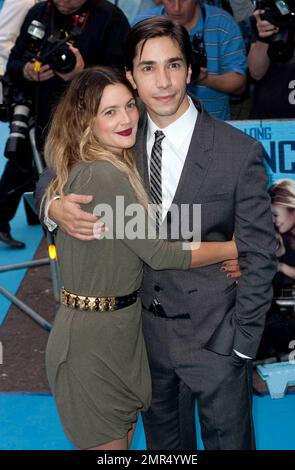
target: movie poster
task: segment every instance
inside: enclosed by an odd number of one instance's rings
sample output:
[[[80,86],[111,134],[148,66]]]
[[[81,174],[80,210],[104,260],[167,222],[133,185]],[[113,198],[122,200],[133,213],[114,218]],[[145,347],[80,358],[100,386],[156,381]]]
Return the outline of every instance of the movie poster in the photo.
[[[295,295],[295,121],[285,120],[271,121],[232,121],[231,124],[261,142],[265,150],[265,164],[269,178],[269,192],[271,199],[271,206],[277,241],[276,251],[278,263],[278,270],[273,282],[274,288],[274,298],[272,307],[267,317],[267,324],[258,355],[258,359],[287,354],[290,342],[295,339],[295,309],[294,305]]]

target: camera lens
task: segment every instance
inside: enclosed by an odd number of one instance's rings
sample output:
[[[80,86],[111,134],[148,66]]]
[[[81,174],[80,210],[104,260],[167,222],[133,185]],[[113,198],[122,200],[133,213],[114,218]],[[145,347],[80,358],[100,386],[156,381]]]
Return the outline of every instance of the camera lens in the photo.
[[[10,134],[7,140],[5,148],[4,155],[8,158],[23,150],[28,134],[28,119],[30,111],[29,107],[24,104],[16,105],[14,109],[13,118],[11,125],[11,129]]]
[[[76,58],[75,54],[71,51],[67,45],[63,45],[57,49],[52,52],[48,58],[48,62],[53,70],[60,73],[69,73],[75,68],[76,64]]]

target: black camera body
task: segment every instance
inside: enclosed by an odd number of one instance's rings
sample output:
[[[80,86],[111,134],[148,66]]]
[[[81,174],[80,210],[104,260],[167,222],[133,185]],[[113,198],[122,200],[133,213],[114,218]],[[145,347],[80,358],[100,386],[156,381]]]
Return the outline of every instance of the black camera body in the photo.
[[[261,17],[276,26],[280,28],[287,27],[295,27],[295,0],[260,0],[256,2],[256,9],[265,10],[265,11]]]
[[[294,45],[295,25],[295,0],[260,0],[256,2],[256,9],[265,10],[260,19],[266,20],[275,26],[279,28],[279,33],[264,39],[260,38],[260,40],[269,44],[268,54],[271,61],[284,63],[289,61],[293,57],[295,44]]]
[[[69,36],[62,38],[60,31],[57,31],[45,40],[46,32],[45,26],[40,22],[34,19],[30,25],[29,25],[27,33],[27,45],[26,58],[29,60],[33,60],[38,62],[41,64],[47,64],[55,71],[61,73],[69,73],[76,67],[76,57],[69,47],[69,41],[73,39],[78,32],[74,29]]]

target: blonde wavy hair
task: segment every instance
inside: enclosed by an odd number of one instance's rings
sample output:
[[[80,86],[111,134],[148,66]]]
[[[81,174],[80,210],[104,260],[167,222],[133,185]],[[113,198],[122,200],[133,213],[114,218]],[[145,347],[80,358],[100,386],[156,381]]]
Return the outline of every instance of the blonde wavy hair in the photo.
[[[47,165],[55,172],[56,176],[48,187],[42,199],[41,208],[56,195],[63,195],[71,168],[76,164],[82,162],[91,162],[95,160],[105,160],[110,162],[127,176],[138,201],[147,210],[149,201],[136,165],[136,157],[133,149],[124,149],[122,156],[116,155],[103,146],[93,132],[93,125],[105,87],[119,83],[124,85],[135,98],[134,90],[124,74],[117,70],[106,67],[93,67],[82,71],[74,77],[64,95],[59,102],[53,115],[45,145],[44,154]]]
[[[282,179],[276,181],[269,189],[268,191],[270,195],[271,199],[271,203],[274,205],[278,205],[290,209],[295,209],[295,181],[290,179]]]

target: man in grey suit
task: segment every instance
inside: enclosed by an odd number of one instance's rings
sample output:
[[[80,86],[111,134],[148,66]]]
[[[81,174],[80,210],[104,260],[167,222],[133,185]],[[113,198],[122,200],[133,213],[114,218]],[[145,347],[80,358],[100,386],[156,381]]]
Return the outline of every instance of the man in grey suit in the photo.
[[[128,36],[126,48],[127,76],[137,90],[145,108],[136,146],[140,171],[153,200],[152,158],[156,131],[162,131],[161,154],[161,190],[162,218],[168,226],[173,226],[173,212],[168,210],[172,203],[178,206],[182,204],[201,204],[202,210],[201,240],[230,240],[234,235],[237,244],[242,276],[237,284],[233,278],[225,276],[219,264],[186,272],[174,271],[155,271],[146,267],[142,291],[143,325],[152,374],[153,398],[151,407],[143,416],[148,449],[195,449],[194,413],[188,390],[197,401],[203,441],[206,449],[255,449],[255,443],[252,416],[251,358],[255,357],[264,325],[265,316],[272,299],[272,278],[276,270],[275,239],[261,145],[256,141],[222,121],[215,120],[206,113],[200,103],[186,95],[186,84],[190,82],[192,54],[188,35],[185,29],[164,17],[153,17],[134,26]],[[64,230],[81,239],[92,239],[95,217],[82,211],[79,204],[89,202],[91,196],[69,195],[50,203],[49,216]],[[47,173],[40,181],[37,193],[38,201],[52,175]]]

